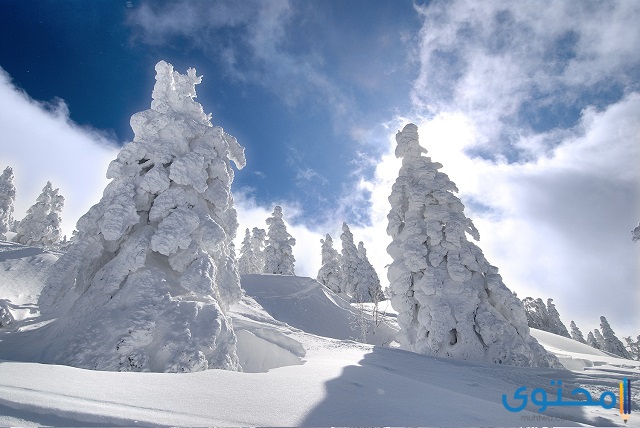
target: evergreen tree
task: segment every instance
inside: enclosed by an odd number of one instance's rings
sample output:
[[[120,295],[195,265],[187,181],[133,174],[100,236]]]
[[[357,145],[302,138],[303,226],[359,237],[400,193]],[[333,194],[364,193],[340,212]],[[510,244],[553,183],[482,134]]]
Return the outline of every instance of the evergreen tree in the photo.
[[[264,252],[265,248],[266,230],[254,227],[252,231],[252,236],[251,241],[252,249],[255,259],[255,273],[260,273],[264,272],[265,258]]]
[[[595,340],[598,346],[598,349],[605,350],[605,341],[601,333],[598,329],[594,329],[593,332]]]
[[[575,340],[582,343],[587,343],[583,336],[582,332],[580,330],[577,326],[574,321],[570,322],[571,333],[571,337]]]
[[[605,317],[601,316],[600,318],[601,322],[600,326],[602,331],[603,341],[603,345],[602,349],[608,352],[626,359],[631,359],[631,355],[629,353],[626,349],[624,345],[616,336]]]
[[[633,340],[631,336],[626,337],[624,338],[627,344],[627,350],[633,360],[640,361],[640,335],[638,335],[635,341]]]
[[[632,232],[632,241],[635,241],[633,242],[640,240],[640,222],[639,224]]]
[[[322,245],[322,265],[318,272],[317,279],[319,282],[335,293],[341,293],[341,276],[340,257],[337,251],[333,247],[333,241],[330,235],[327,233],[325,239],[321,239],[320,241]]]
[[[553,299],[549,298],[547,301],[547,311],[549,318],[549,331],[556,334],[566,337],[571,337],[566,327],[562,322],[559,315],[558,311],[553,303]]]
[[[14,220],[13,216],[14,210],[14,203],[16,194],[16,190],[13,182],[14,178],[14,174],[11,167],[7,166],[0,177],[0,239],[7,239],[6,233],[13,230],[14,224]]]
[[[425,354],[522,366],[548,366],[561,367],[557,359],[548,353],[530,334],[522,302],[504,285],[496,267],[488,263],[479,247],[467,240],[466,233],[478,241],[479,235],[471,220],[465,216],[463,203],[453,194],[458,190],[447,175],[437,170],[443,166],[422,155],[426,150],[419,145],[417,127],[411,123],[396,135],[396,156],[402,158],[402,166],[389,198],[392,207],[388,217],[387,233],[394,239],[387,249],[393,260],[388,271],[392,306],[398,311],[399,341],[402,348]]]
[[[185,75],[175,72],[171,64],[161,61],[156,66],[156,80],[150,109],[134,114],[130,120],[135,139],[123,147],[107,171],[108,184],[99,203],[93,206],[77,223],[78,234],[69,249],[57,262],[40,297],[41,311],[57,316],[56,322],[47,326],[55,339],[48,348],[47,360],[79,367],[102,370],[176,372],[198,371],[213,368],[240,370],[236,350],[236,338],[226,311],[229,305],[241,299],[241,291],[235,259],[231,255],[230,245],[238,228],[231,189],[234,174],[230,160],[240,169],[245,165],[244,150],[233,137],[211,123],[210,118],[195,100],[195,85],[202,81],[193,68]]]
[[[590,331],[588,334],[586,341],[587,344],[592,347],[596,349],[601,349],[601,347],[594,335],[593,332]]]
[[[59,193],[59,189],[53,189],[51,182],[47,182],[42,192],[37,198],[36,203],[29,208],[24,219],[19,223],[14,241],[24,245],[37,246],[52,249],[57,249],[62,237],[61,226],[61,219],[60,214],[64,205],[64,198]]]
[[[240,257],[238,261],[238,270],[241,275],[260,273],[260,272],[256,270],[256,260],[251,243],[251,235],[248,227],[245,231],[245,236],[241,246],[240,253],[241,253]]]
[[[534,328],[539,330],[548,331],[549,326],[548,319],[549,321],[549,316],[545,303],[539,298],[534,300],[532,297],[526,297],[522,302],[524,307],[529,328]]]
[[[359,284],[362,280],[361,274],[360,259],[357,248],[354,242],[353,236],[347,224],[343,222],[342,229],[341,240],[342,244],[341,261],[341,283],[340,287],[341,291],[353,297],[359,287]]]
[[[377,303],[384,298],[379,278],[375,270],[367,258],[366,250],[362,241],[360,241],[357,250],[360,261],[358,270],[360,273],[360,280],[356,289],[354,292],[353,300],[357,302],[372,303]]]
[[[268,231],[265,252],[265,262],[264,273],[288,275],[295,275],[294,270],[295,259],[292,248],[296,242],[294,238],[287,232],[283,219],[282,207],[275,206],[271,217],[266,220],[268,227]]]
[[[5,327],[12,323],[15,320],[10,310],[8,301],[4,299],[0,299],[0,328]]]

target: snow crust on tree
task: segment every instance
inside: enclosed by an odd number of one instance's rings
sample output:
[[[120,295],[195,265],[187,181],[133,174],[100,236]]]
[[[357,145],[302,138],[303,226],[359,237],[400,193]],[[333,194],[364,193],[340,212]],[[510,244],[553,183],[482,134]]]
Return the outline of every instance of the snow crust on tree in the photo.
[[[332,237],[328,234],[326,234],[325,239],[320,239],[321,245],[322,265],[318,272],[317,281],[325,286],[335,293],[337,294],[342,292],[341,287],[341,277],[340,256],[338,252],[334,249]]]
[[[639,224],[632,232],[632,241],[634,242],[640,240],[640,222]]]
[[[598,329],[594,329],[593,332],[594,338],[597,344],[599,349],[605,350],[605,342],[604,338],[601,333]]]
[[[265,257],[265,252],[264,254],[265,247],[266,231],[260,228],[254,227],[252,230],[251,242],[253,254],[254,254],[256,264],[255,269],[255,273],[261,273],[264,271]]]
[[[530,335],[523,304],[504,284],[497,268],[488,263],[479,247],[467,240],[466,234],[479,241],[479,234],[472,222],[464,213],[464,206],[454,194],[458,190],[447,175],[437,170],[443,166],[422,155],[426,150],[419,145],[417,125],[409,124],[396,135],[396,157],[402,158],[402,166],[389,198],[391,210],[388,216],[387,234],[394,239],[387,249],[393,261],[388,270],[392,306],[398,313],[399,334],[397,340],[404,349],[424,354],[521,366],[561,367],[557,359],[549,353]]]
[[[283,218],[282,208],[279,206],[275,206],[271,217],[266,220],[268,227],[266,246],[264,251],[265,259],[264,273],[287,275],[295,275],[294,269],[295,261],[292,248],[295,245],[296,241],[287,231]]]
[[[342,229],[341,240],[342,244],[341,259],[341,283],[340,288],[342,292],[346,293],[350,296],[353,296],[361,280],[361,263],[356,245],[355,245],[353,236],[347,224],[343,222]]]
[[[602,348],[603,350],[627,359],[631,359],[631,356],[627,350],[622,342],[616,336],[605,317],[601,315],[600,320],[601,320],[600,327],[602,331],[602,335],[603,341]]]
[[[573,320],[570,322],[571,334],[571,338],[579,342],[583,343],[587,343],[582,333]]]
[[[553,303],[553,299],[548,299],[546,304],[540,299],[534,299],[530,297],[527,297],[522,301],[524,306],[529,327],[534,328],[567,337],[570,337],[568,330],[561,320],[558,311]]]
[[[587,336],[586,343],[590,346],[596,349],[601,349],[601,347],[597,340],[596,339],[593,332],[590,331]]]
[[[0,177],[0,239],[7,239],[6,233],[13,230],[14,220],[13,216],[14,210],[14,203],[16,194],[16,190],[13,182],[14,178],[13,168],[7,166]]]
[[[632,360],[640,361],[640,335],[638,335],[635,341],[633,340],[631,336],[629,336],[624,338],[627,344],[626,346]]]
[[[366,250],[362,241],[360,241],[358,245],[357,252],[360,262],[357,270],[360,272],[360,279],[357,285],[352,298],[355,302],[362,303],[376,303],[384,299],[384,297],[379,278],[376,271],[369,261],[366,252]]]
[[[8,301],[4,299],[0,299],[0,328],[5,327],[14,322],[14,318],[10,310]]]
[[[59,194],[59,189],[53,189],[51,182],[47,182],[41,193],[37,198],[36,203],[29,208],[25,217],[18,225],[14,239],[15,242],[25,245],[36,246],[51,249],[57,249],[62,237],[61,224],[62,223],[60,214],[64,206],[64,197]]]
[[[230,188],[234,177],[231,161],[240,169],[245,166],[244,148],[220,127],[211,125],[211,118],[195,100],[195,85],[202,81],[193,68],[184,75],[176,72],[171,64],[161,61],[156,66],[156,80],[150,109],[134,114],[130,120],[135,139],[123,147],[108,169],[106,177],[112,180],[105,188],[102,199],[77,222],[78,232],[67,252],[56,263],[40,298],[42,311],[59,317],[50,327],[65,332],[48,348],[48,360],[79,367],[102,370],[173,372],[188,372],[215,368],[239,370],[235,334],[225,309],[241,297],[239,277],[231,246],[238,225]]]
[[[549,318],[549,322],[550,332],[567,337],[571,337],[566,327],[562,322],[559,314],[554,304],[553,303],[553,299],[549,298],[546,305]]]
[[[257,268],[257,261],[255,256],[253,252],[251,241],[251,233],[248,227],[245,231],[245,236],[241,245],[240,253],[240,257],[238,260],[238,270],[241,275],[261,273],[256,270]]]

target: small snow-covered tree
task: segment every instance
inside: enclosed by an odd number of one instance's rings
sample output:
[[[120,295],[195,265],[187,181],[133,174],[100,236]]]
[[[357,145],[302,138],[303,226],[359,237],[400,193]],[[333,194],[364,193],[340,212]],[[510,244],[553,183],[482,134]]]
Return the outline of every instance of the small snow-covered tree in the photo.
[[[616,336],[605,317],[601,315],[600,319],[601,321],[600,325],[602,332],[603,341],[603,345],[602,349],[613,354],[627,359],[631,359],[631,355],[629,353],[626,349],[624,345]]]
[[[601,333],[598,329],[594,329],[593,333],[594,335],[595,340],[598,345],[598,349],[605,350],[605,341]]]
[[[384,298],[379,278],[375,270],[367,258],[366,250],[362,241],[360,241],[357,249],[357,253],[360,261],[357,270],[359,273],[360,278],[354,291],[353,300],[357,302],[370,303],[377,303]]]
[[[543,299],[534,299],[531,297],[527,297],[522,300],[524,307],[529,327],[545,331],[548,331],[548,319],[549,317],[546,306],[542,300]]]
[[[240,370],[236,349],[236,337],[226,311],[229,305],[241,299],[241,291],[235,258],[231,254],[230,246],[238,227],[231,189],[234,173],[230,161],[240,168],[245,166],[244,148],[220,127],[212,125],[210,118],[196,100],[195,85],[202,81],[193,68],[184,75],[176,72],[171,64],[161,61],[155,66],[156,78],[150,109],[134,114],[130,120],[135,139],[123,147],[107,171],[108,184],[101,199],[77,223],[78,234],[67,252],[57,261],[40,298],[41,311],[56,315],[57,321],[48,325],[55,340],[48,347],[46,360],[79,367],[102,370],[174,372],[187,372],[215,368]]]
[[[254,227],[252,230],[252,234],[251,241],[252,249],[255,259],[255,273],[260,273],[264,272],[265,258],[264,252],[265,248],[266,231],[260,228]]]
[[[16,194],[16,190],[13,182],[14,178],[13,168],[7,166],[0,177],[0,239],[6,239],[6,233],[13,230],[14,224],[14,220],[13,216],[14,210],[14,203]]]
[[[256,270],[256,260],[251,243],[251,234],[248,228],[245,231],[245,236],[243,241],[241,245],[240,253],[240,257],[238,261],[238,270],[241,275],[260,273],[260,272]]]
[[[586,341],[587,344],[592,347],[596,349],[601,349],[601,347],[594,335],[593,332],[590,331],[588,334]]]
[[[630,336],[624,338],[627,344],[626,346],[628,351],[630,355],[632,360],[640,361],[640,335],[638,335],[635,341],[633,340],[631,336]]]
[[[341,260],[341,283],[340,287],[341,291],[351,296],[353,296],[361,281],[361,262],[357,248],[354,242],[353,236],[347,224],[343,222],[342,229],[342,233],[340,237],[342,242]]]
[[[583,343],[587,343],[582,333],[573,320],[570,322],[571,334],[571,338],[579,342]]]
[[[634,242],[640,240],[640,222],[639,224],[632,232],[632,241]]]
[[[288,275],[295,275],[294,270],[295,259],[292,248],[296,242],[294,238],[287,232],[283,219],[282,207],[275,206],[271,217],[266,220],[268,227],[267,239],[265,251],[265,262],[264,273]]]
[[[19,223],[14,241],[24,245],[38,246],[50,249],[56,249],[62,238],[60,214],[64,205],[64,197],[59,194],[59,189],[53,189],[51,182],[47,182],[41,193],[37,198],[36,203],[29,208],[24,219]]]
[[[10,310],[8,301],[4,299],[0,299],[0,328],[5,327],[14,322],[14,318]]]
[[[319,282],[335,293],[341,293],[341,278],[340,257],[337,251],[333,247],[333,241],[330,235],[326,234],[325,239],[321,239],[320,241],[322,245],[321,249],[322,259],[322,265],[318,272],[317,279]]]
[[[521,366],[546,366],[561,367],[557,359],[548,353],[530,334],[522,302],[505,286],[497,268],[488,263],[479,247],[467,240],[466,234],[479,241],[479,234],[472,222],[464,213],[464,206],[454,194],[458,190],[447,175],[437,170],[443,166],[422,155],[426,150],[419,145],[417,126],[408,123],[396,136],[396,156],[402,159],[402,166],[389,198],[391,210],[388,216],[387,234],[394,239],[387,249],[393,261],[388,270],[392,307],[398,311],[399,336],[398,340],[402,348],[424,354]]]
[[[553,303],[553,299],[549,298],[547,301],[547,311],[549,319],[549,331],[556,334],[566,337],[571,337],[566,327],[562,322],[559,315],[558,311]]]

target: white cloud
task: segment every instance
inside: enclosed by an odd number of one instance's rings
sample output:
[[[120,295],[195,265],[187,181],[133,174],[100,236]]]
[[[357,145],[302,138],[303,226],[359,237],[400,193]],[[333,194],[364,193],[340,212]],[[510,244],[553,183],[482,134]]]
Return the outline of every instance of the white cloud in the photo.
[[[0,152],[0,167],[12,166],[15,174],[15,183],[17,192],[15,204],[15,217],[21,220],[41,192],[47,181],[51,181],[54,187],[60,187],[60,192],[65,198],[65,205],[62,215],[64,233],[70,236],[79,217],[101,198],[103,189],[108,182],[105,175],[108,164],[117,154],[117,150],[112,142],[95,131],[77,126],[69,120],[67,106],[59,99],[52,107],[36,102],[22,91],[14,87],[8,75],[0,68],[0,129],[2,129],[2,146]]]

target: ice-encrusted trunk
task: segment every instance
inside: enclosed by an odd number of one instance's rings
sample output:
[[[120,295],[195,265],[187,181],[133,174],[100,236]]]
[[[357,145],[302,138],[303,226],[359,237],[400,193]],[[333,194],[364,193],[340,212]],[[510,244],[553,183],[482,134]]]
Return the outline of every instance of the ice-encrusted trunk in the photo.
[[[77,223],[78,233],[69,249],[56,264],[40,299],[42,311],[58,317],[50,326],[57,336],[45,352],[45,360],[79,367],[102,370],[171,372],[187,372],[216,368],[240,370],[236,351],[236,337],[225,309],[241,297],[239,277],[231,246],[238,225],[230,188],[234,175],[230,160],[240,169],[245,165],[244,150],[233,137],[211,123],[211,118],[195,100],[195,85],[202,81],[193,68],[185,75],[175,72],[171,64],[161,61],[156,66],[156,80],[150,109],[134,114],[131,119],[135,139],[124,146],[107,171],[108,184],[99,203],[93,206]]]
[[[546,351],[530,334],[522,302],[504,285],[497,268],[488,263],[479,247],[467,240],[466,233],[478,241],[479,235],[471,220],[465,216],[463,203],[453,194],[458,190],[447,175],[437,170],[443,166],[422,155],[426,150],[419,145],[417,127],[409,123],[396,137],[396,156],[402,158],[402,166],[389,198],[391,204],[387,233],[394,239],[387,249],[393,260],[388,270],[392,306],[398,311],[399,341],[402,348],[424,354],[521,366],[561,367],[557,359]]]

